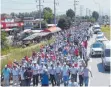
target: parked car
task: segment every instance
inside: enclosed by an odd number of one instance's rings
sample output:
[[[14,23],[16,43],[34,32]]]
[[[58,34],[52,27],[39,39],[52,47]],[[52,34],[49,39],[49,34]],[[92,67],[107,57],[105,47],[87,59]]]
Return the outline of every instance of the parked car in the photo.
[[[101,31],[100,25],[97,25],[97,24],[93,26],[93,30],[94,34],[96,34]]]
[[[97,32],[97,35],[100,36],[104,36],[104,33],[100,31],[101,32]]]
[[[97,35],[96,40],[97,41],[104,42],[102,41],[107,41],[107,38],[105,36]]]
[[[99,56],[97,55],[102,56],[103,56],[103,50],[104,46],[103,43],[102,43],[98,41],[96,42],[95,43],[91,45],[91,48],[90,53],[91,57],[95,56]]]
[[[102,63],[105,71],[108,70],[110,70],[110,68],[111,64],[110,66],[111,60],[111,53],[110,55],[111,49],[111,42],[109,41],[104,41],[103,44],[104,44],[104,48],[102,60]]]

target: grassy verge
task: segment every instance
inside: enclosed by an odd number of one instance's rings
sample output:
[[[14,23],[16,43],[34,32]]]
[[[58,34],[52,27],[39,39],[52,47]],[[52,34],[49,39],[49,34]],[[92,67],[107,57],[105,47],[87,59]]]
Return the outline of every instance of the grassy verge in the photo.
[[[29,56],[29,58],[32,54],[32,51],[39,51],[40,49],[40,45],[44,45],[49,44],[55,41],[53,40],[55,39],[51,39],[47,41],[42,41],[42,42],[36,45],[31,46],[24,48],[17,48],[10,51],[10,55],[6,56],[6,58],[2,59],[1,60],[1,68],[2,70],[4,66],[10,61],[14,61],[15,58],[18,62],[19,61],[25,56]]]
[[[110,26],[105,26],[107,27],[103,26],[102,27],[102,33],[103,31],[105,35],[108,40],[110,40]]]

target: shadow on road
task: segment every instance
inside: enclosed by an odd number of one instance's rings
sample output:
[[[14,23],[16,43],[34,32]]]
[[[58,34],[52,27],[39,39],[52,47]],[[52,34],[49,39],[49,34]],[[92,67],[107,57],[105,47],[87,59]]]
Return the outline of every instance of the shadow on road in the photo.
[[[102,73],[110,74],[110,71],[105,71],[103,67],[102,63],[99,63],[98,65],[97,63],[98,71]]]

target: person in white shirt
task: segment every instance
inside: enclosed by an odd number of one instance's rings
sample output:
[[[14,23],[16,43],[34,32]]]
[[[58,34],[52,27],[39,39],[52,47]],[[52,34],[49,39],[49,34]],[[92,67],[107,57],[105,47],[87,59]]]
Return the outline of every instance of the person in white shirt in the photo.
[[[83,86],[83,68],[80,64],[79,70],[78,68],[79,80],[79,85],[82,86]]]
[[[38,78],[39,76],[38,72],[39,68],[37,64],[36,65],[36,61],[35,60],[34,65],[32,68],[33,72],[33,86],[36,86],[34,85],[38,86],[38,82],[39,82]]]
[[[25,86],[25,79],[24,78],[25,66],[22,66],[20,72],[19,73],[21,80],[20,86]]]
[[[14,65],[12,70],[13,80],[13,85],[18,85],[19,81],[19,67],[18,69],[17,65]]]
[[[56,86],[56,80],[55,76],[56,72],[53,64],[52,64],[50,69],[49,70],[50,78],[52,86]]]
[[[77,82],[77,68],[73,65],[71,69],[70,70],[71,74],[71,78],[74,79],[75,82]]]
[[[60,79],[61,75],[61,68],[59,64],[59,63],[58,61],[57,65],[56,69],[55,67],[56,75],[57,86],[60,86],[60,81],[61,77]]]
[[[62,73],[63,77],[64,86],[67,86],[68,85],[69,75],[69,68],[66,64],[65,62],[64,65],[62,69]]]
[[[43,72],[44,74],[45,67],[43,61],[39,67],[39,69],[40,79],[41,79]]]
[[[92,73],[90,69],[86,66],[85,66],[83,70],[84,75],[83,73],[84,82],[85,86],[88,87],[89,79],[89,71],[91,75],[92,78]]]

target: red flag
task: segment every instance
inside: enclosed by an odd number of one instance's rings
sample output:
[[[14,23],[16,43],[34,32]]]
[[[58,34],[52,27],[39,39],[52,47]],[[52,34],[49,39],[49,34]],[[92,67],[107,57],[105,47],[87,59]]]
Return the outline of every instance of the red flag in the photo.
[[[26,55],[25,59],[28,63],[29,60],[28,55],[27,57]]]

